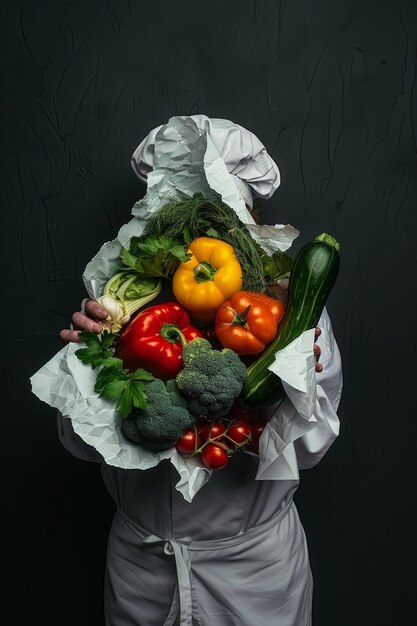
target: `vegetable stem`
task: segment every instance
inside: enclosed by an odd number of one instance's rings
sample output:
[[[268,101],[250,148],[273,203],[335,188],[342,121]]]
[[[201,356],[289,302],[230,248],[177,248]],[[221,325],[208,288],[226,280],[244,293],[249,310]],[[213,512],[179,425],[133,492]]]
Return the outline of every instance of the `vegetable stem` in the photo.
[[[156,287],[154,291],[147,295],[137,299],[138,300],[126,301],[122,304],[127,314],[132,315],[135,311],[144,306],[150,302],[158,296],[161,291],[162,287],[162,282],[163,281],[159,280]]]
[[[174,324],[164,323],[160,330],[160,335],[166,340],[172,343],[177,343],[179,340],[184,347],[188,343],[184,335],[178,327]]]
[[[340,251],[340,243],[332,236],[325,232],[315,237],[315,240],[318,241],[323,242],[333,247],[338,251]]]
[[[240,313],[236,312],[232,321],[232,325],[245,326],[247,322],[247,316],[251,308],[251,304],[250,304]]]
[[[216,270],[209,262],[205,261],[201,261],[194,269],[194,275],[195,279],[198,283],[207,282],[213,279],[216,272]]]

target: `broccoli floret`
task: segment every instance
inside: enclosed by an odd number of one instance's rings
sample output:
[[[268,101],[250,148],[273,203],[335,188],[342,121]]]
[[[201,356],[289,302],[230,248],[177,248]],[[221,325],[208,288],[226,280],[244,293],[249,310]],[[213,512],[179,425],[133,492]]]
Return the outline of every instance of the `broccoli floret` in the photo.
[[[142,439],[136,425],[136,419],[133,417],[129,417],[122,420],[122,430],[127,439],[136,443],[141,443]]]
[[[235,352],[229,349],[217,350],[213,349],[209,341],[201,338],[197,338],[185,345],[183,349],[183,357],[184,367],[176,378],[178,389],[189,398],[189,410],[195,415],[205,415],[214,418],[222,417],[228,413],[235,399],[239,394],[247,375],[246,367]]]
[[[140,410],[135,417],[125,419],[122,425],[123,431],[128,438],[153,450],[160,450],[172,447],[185,430],[192,427],[196,418],[191,414],[188,408],[188,400],[178,390],[175,380],[169,380],[166,384],[160,379],[156,379],[146,385],[147,406],[145,410]]]

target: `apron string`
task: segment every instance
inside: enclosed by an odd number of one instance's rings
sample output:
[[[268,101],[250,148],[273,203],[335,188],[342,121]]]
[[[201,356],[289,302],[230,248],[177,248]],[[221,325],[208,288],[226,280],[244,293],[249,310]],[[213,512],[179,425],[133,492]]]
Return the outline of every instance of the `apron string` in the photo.
[[[189,550],[220,550],[235,545],[239,545],[262,534],[280,522],[286,515],[293,504],[291,498],[283,508],[268,520],[255,527],[238,535],[215,540],[193,541],[188,537],[175,539],[171,538],[165,539],[150,533],[131,520],[119,509],[117,513],[127,526],[146,544],[162,543],[165,554],[174,556],[177,573],[177,582],[173,602],[164,626],[173,626],[179,609],[180,617],[180,626],[192,626],[201,624],[198,614],[198,607],[191,580],[191,564]]]
[[[164,543],[164,554],[174,556],[177,573],[177,587],[178,593],[175,594],[172,606],[164,626],[172,626],[176,617],[178,607],[180,612],[180,626],[192,626],[201,622],[197,620],[193,608],[193,597],[191,581],[191,564],[188,550],[188,546],[191,541],[189,538],[181,539],[180,543],[172,539],[163,539],[155,535],[148,535],[143,539],[143,543]],[[174,606],[178,604],[179,598],[179,607]]]

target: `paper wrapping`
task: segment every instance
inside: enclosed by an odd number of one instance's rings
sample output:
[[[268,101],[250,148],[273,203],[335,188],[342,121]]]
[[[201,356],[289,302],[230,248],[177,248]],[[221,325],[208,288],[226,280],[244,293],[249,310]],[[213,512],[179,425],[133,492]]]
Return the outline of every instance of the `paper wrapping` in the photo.
[[[38,398],[60,411],[62,415],[71,419],[74,430],[86,443],[93,446],[101,455],[107,464],[127,470],[146,470],[169,458],[181,477],[175,486],[189,503],[210,477],[212,472],[206,468],[196,459],[187,459],[173,448],[159,452],[152,452],[139,445],[128,442],[122,433],[114,402],[101,398],[94,390],[97,371],[82,364],[74,353],[80,348],[80,344],[70,343],[62,349],[31,378],[32,391]],[[261,437],[258,478],[271,478],[267,470],[289,443],[309,430],[316,424],[314,413],[316,383],[315,381],[312,331],[307,331],[280,352],[271,369],[281,376],[288,395],[301,416],[299,424],[274,424],[279,408],[275,406],[270,416],[270,421]]]
[[[96,300],[102,293],[103,287],[116,271],[122,246],[128,247],[131,237],[141,235],[150,217],[172,196],[190,196],[199,191],[209,198],[219,197],[236,211],[242,221],[249,226],[251,234],[269,254],[278,249],[287,250],[300,232],[289,225],[256,226],[225,165],[208,136],[201,133],[191,119],[173,118],[156,134],[154,170],[148,174],[146,195],[132,209],[133,219],[121,228],[113,241],[105,243],[85,268],[83,279],[88,295]],[[114,403],[99,397],[94,388],[97,371],[83,364],[75,355],[80,346],[71,342],[31,377],[32,391],[36,396],[71,419],[74,430],[87,444],[91,445],[100,453],[107,464],[120,468],[145,470],[168,458],[180,475],[176,488],[189,502],[210,478],[211,472],[195,459],[186,459],[173,448],[162,452],[154,453],[127,441],[122,434]],[[258,479],[270,477],[268,470],[280,455],[290,454],[289,441],[314,426],[315,383],[313,347],[313,331],[308,331],[280,352],[271,368],[283,381],[288,397],[299,412],[301,422],[293,425],[275,423],[279,407],[274,407],[270,421],[261,438]]]

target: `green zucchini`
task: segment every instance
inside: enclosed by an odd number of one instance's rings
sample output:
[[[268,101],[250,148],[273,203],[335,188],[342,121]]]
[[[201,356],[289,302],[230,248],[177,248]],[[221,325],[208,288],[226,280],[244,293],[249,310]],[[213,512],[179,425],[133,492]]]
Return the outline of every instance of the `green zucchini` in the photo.
[[[241,393],[242,402],[249,407],[266,407],[280,400],[284,395],[284,389],[280,378],[267,368],[275,361],[276,353],[288,345],[305,331],[314,328],[317,324],[326,302],[336,280],[340,266],[339,243],[330,235],[323,233],[302,248],[297,255],[290,276],[287,309],[281,322],[275,339],[253,364],[248,367],[248,374]]]

